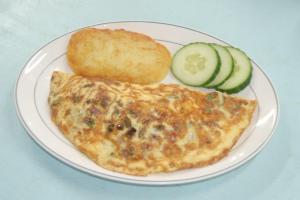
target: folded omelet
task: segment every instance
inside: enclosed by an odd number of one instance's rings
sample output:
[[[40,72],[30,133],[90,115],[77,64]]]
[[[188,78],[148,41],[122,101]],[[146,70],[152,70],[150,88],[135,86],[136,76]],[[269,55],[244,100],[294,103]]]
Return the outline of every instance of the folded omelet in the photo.
[[[56,124],[67,139],[83,153],[103,168],[132,175],[146,175],[161,172],[167,172],[204,166],[214,163],[225,156],[238,140],[244,130],[248,127],[256,107],[256,101],[244,99],[223,94],[218,92],[204,93],[173,84],[141,85],[109,80],[94,80],[75,75],[70,75],[57,71],[52,74],[49,102],[52,120]]]
[[[161,81],[166,76],[169,71],[171,60],[171,56],[168,49],[150,37],[143,34],[124,30],[122,29],[115,30],[105,29],[88,28],[78,31],[72,35],[68,45],[67,54],[68,63],[76,74],[88,77],[97,77],[134,83],[145,84],[153,83]]]

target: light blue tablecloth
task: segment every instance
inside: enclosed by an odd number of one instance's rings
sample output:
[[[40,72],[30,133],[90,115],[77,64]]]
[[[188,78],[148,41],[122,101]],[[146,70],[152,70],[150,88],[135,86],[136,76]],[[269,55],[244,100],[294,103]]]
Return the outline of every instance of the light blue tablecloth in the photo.
[[[54,0],[0,0],[0,106],[1,110],[0,123],[0,199],[73,199],[157,199],[229,199],[258,199],[265,200],[300,199],[300,134],[299,130],[300,96],[299,92],[300,58],[300,1],[295,0],[277,1],[229,1],[213,0],[204,2],[193,0],[178,1],[174,0],[166,1],[120,1],[108,0],[104,1]],[[105,22],[122,20],[142,20],[163,22],[185,26],[211,34],[245,50],[263,69],[271,78],[279,96],[281,111],[281,116],[276,132],[270,142],[262,152],[247,164],[234,171],[210,180],[187,185],[168,187],[150,187],[129,185],[112,182],[93,177],[66,166],[50,156],[42,150],[30,139],[17,119],[13,101],[13,88],[18,74],[24,64],[37,49],[54,38],[65,33],[83,26]]]

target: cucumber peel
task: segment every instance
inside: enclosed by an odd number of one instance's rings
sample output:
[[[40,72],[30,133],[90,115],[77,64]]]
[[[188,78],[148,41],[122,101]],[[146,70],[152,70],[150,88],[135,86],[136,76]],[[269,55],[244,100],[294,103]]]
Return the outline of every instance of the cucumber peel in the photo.
[[[228,49],[232,56],[234,60],[234,70],[230,77],[221,85],[220,85],[215,89],[229,94],[234,93],[236,93],[242,90],[247,86],[248,86],[251,80],[253,68],[250,60],[246,54],[242,51],[239,49],[232,47],[225,47]]]
[[[200,42],[192,43],[184,46],[176,52],[174,56],[172,61],[171,70],[173,74],[178,80],[187,85],[194,86],[202,86],[212,81],[217,75],[220,69],[221,61],[220,63],[220,58],[216,50],[208,44]]]
[[[215,88],[223,83],[230,77],[232,73],[234,68],[234,64],[233,59],[230,53],[227,49],[226,47],[216,44],[212,43],[210,45],[216,50],[219,55],[221,64],[219,72],[213,80],[207,84],[204,85],[204,87],[209,88]]]

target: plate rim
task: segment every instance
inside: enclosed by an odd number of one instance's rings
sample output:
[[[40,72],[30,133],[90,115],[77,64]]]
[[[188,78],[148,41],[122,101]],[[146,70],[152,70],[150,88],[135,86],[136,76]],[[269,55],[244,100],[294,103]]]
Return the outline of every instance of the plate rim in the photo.
[[[33,52],[29,59],[25,62],[18,75],[17,81],[15,83],[13,97],[15,106],[17,113],[18,118],[21,123],[25,129],[28,136],[42,149],[48,154],[60,162],[73,168],[84,173],[100,178],[120,183],[127,183],[137,185],[160,186],[174,185],[178,185],[197,182],[198,181],[203,181],[229,172],[241,166],[257,155],[269,142],[273,135],[278,125],[280,113],[280,107],[278,95],[272,82],[270,77],[250,58],[251,62],[252,62],[256,65],[258,70],[266,77],[267,81],[270,85],[273,93],[275,97],[276,109],[276,116],[274,124],[268,136],[258,148],[247,157],[239,162],[231,166],[219,171],[209,175],[200,177],[196,177],[182,180],[162,181],[136,180],[123,177],[119,177],[108,175],[103,173],[97,174],[94,171],[78,165],[67,159],[61,156],[51,149],[47,147],[44,143],[40,141],[30,129],[27,125],[22,115],[18,104],[17,93],[18,89],[19,81],[26,67],[35,55],[43,49],[48,45],[57,40],[69,34],[82,29],[92,27],[110,24],[123,23],[147,23],[165,25],[185,29],[211,37],[224,43],[229,46],[230,44],[217,37],[211,35],[205,32],[179,25],[168,23],[151,21],[129,20],[123,21],[116,21],[100,23],[95,24],[81,27],[68,32],[55,38],[43,45],[37,50]]]

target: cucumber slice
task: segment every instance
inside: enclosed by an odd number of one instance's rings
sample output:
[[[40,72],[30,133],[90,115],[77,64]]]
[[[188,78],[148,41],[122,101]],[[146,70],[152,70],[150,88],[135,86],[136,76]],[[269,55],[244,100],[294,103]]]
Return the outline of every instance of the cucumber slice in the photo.
[[[250,82],[252,74],[252,65],[250,60],[245,53],[238,49],[233,47],[226,47],[232,56],[234,61],[234,69],[232,74],[223,84],[219,85],[216,89],[223,92],[229,93],[236,93],[240,91],[246,87]]]
[[[174,76],[179,80],[185,84],[193,86],[201,86],[206,84],[213,80],[219,71],[220,67],[220,59],[215,49],[210,46],[210,45],[205,43],[197,42],[198,43],[193,43],[186,45],[177,51],[173,58],[171,69]]]
[[[210,44],[217,52],[220,58],[221,63],[220,68],[220,70],[216,77],[210,82],[208,84],[204,85],[204,87],[209,88],[214,88],[223,83],[228,79],[233,71],[234,64],[233,59],[231,55],[227,49],[223,46],[216,44]]]

